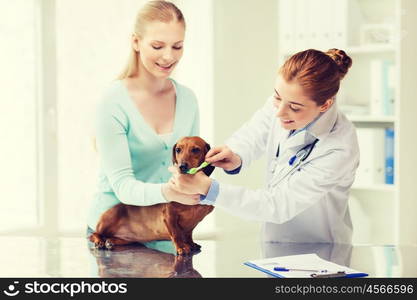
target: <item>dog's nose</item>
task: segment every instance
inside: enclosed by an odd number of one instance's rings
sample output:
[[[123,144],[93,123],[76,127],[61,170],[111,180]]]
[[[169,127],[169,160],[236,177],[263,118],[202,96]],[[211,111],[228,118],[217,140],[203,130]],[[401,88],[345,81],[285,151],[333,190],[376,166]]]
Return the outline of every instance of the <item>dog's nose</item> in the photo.
[[[181,172],[181,173],[185,173],[189,170],[188,165],[187,163],[182,163],[179,167],[179,168]]]

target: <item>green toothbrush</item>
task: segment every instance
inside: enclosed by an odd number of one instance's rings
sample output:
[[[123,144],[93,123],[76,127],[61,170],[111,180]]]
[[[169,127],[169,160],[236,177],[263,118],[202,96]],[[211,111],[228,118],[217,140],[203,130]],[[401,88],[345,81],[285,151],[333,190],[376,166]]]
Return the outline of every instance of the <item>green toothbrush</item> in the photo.
[[[194,174],[201,170],[202,169],[208,166],[211,163],[205,162],[203,162],[200,166],[196,168],[192,168],[187,171],[187,174]]]

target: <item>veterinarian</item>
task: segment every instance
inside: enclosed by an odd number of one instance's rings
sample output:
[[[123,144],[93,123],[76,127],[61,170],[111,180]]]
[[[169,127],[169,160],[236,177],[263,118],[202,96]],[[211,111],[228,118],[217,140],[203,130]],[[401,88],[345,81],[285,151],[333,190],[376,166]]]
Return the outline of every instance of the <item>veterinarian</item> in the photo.
[[[266,183],[264,188],[253,190],[243,187],[220,183],[199,172],[194,176],[179,174],[176,167],[169,167],[173,175],[170,181],[171,186],[180,192],[202,195],[200,200],[187,201],[187,204],[210,204],[243,218],[263,222],[262,241],[317,243],[351,243],[352,225],[348,206],[349,190],[352,184],[359,161],[359,151],[355,129],[352,123],[338,110],[335,98],[342,80],[353,62],[343,50],[332,49],[326,52],[311,50],[302,51],[289,58],[280,69],[273,92],[262,108],[245,124],[226,141],[225,145],[213,148],[206,154],[206,161],[232,174],[243,172],[252,162],[265,153],[267,158]]]
[[[117,80],[111,84],[98,105],[96,119],[96,142],[100,163],[98,190],[91,204],[88,216],[88,226],[87,235],[92,233],[102,213],[118,203],[141,206],[145,206],[172,201],[187,201],[199,198],[199,195],[182,194],[170,188],[167,183],[171,175],[167,168],[172,162],[172,147],[180,137],[198,135],[199,131],[199,113],[195,94],[188,88],[169,78],[170,75],[182,57],[185,31],[185,21],[182,13],[174,4],[164,1],[150,1],[138,12],[131,40],[131,51],[127,66]]]

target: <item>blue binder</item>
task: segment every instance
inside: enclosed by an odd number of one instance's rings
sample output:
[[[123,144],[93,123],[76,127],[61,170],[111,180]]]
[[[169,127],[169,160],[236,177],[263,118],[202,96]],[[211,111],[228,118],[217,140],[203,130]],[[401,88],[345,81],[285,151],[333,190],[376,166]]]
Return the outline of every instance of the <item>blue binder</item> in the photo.
[[[385,130],[385,183],[388,184],[394,184],[394,129],[392,128],[388,128],[386,129]]]

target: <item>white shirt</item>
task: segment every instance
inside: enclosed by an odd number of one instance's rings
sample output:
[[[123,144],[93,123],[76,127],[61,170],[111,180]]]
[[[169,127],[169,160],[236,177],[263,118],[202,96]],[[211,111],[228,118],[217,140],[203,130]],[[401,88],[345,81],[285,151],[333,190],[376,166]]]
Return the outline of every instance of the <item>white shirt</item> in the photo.
[[[254,160],[258,159],[263,154],[267,154],[266,183],[264,188],[256,190],[220,183],[218,196],[216,200],[216,207],[220,207],[235,215],[252,220],[264,222],[262,241],[297,242],[351,243],[352,225],[348,205],[349,191],[354,179],[355,172],[359,163],[359,151],[355,128],[337,108],[336,103],[314,123],[305,130],[289,137],[289,131],[282,128],[276,116],[277,110],[273,105],[271,96],[262,108],[255,113],[251,120],[242,126],[226,143],[242,160],[242,171]],[[306,145],[312,143],[316,138],[320,139],[309,156],[294,172],[282,179],[282,175],[288,172],[290,158]],[[280,154],[274,171],[270,167],[275,157],[278,145],[280,145]]]

